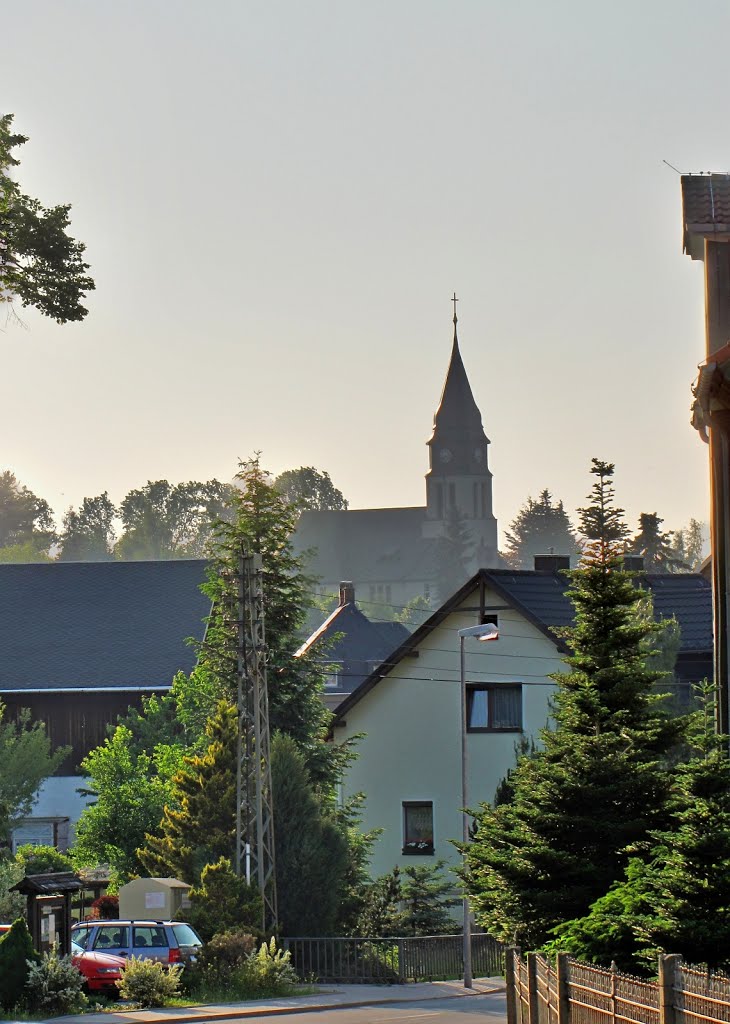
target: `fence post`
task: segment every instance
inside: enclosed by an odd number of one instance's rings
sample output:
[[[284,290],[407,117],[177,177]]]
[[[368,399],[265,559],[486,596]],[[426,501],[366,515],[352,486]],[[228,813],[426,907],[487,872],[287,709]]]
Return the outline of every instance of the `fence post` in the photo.
[[[677,984],[678,969],[681,962],[681,955],[664,954],[659,957],[659,1015],[660,1024],[676,1024],[675,995]]]
[[[507,947],[505,955],[506,1010],[507,1014],[507,1024],[518,1024],[518,1001],[519,997],[517,989],[518,983],[515,968],[515,959],[518,952],[518,947]]]
[[[569,954],[560,952],[557,956],[556,972],[557,976],[557,996],[558,1024],[569,1024],[570,1018],[570,993],[569,970]]]
[[[539,1006],[538,989],[537,966],[537,954],[530,951],[527,955],[528,1006],[529,1010],[529,1024],[539,1024]]]

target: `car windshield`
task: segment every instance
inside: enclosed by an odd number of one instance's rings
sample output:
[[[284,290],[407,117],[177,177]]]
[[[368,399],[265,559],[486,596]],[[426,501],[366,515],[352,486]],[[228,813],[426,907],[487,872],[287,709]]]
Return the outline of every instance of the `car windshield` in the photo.
[[[72,955],[78,955],[83,953],[84,951],[83,947],[76,942],[77,941],[71,940],[71,951]]]
[[[173,925],[173,932],[179,946],[199,946],[203,944],[197,934],[192,927],[184,923]]]

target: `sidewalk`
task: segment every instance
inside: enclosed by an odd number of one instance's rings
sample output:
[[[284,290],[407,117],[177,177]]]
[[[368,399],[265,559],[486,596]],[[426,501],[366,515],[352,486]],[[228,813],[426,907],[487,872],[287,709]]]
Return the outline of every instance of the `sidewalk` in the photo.
[[[504,979],[496,977],[475,979],[473,990],[465,989],[460,981],[435,982],[388,986],[376,985],[352,985],[326,986],[314,994],[303,996],[292,996],[254,1002],[193,1006],[186,1008],[175,1007],[145,1010],[126,1010],[122,1008],[112,1013],[90,1014],[54,1018],[54,1024],[159,1024],[194,1024],[198,1022],[213,1022],[233,1018],[254,1018],[291,1013],[312,1012],[332,1009],[472,996],[505,992]]]

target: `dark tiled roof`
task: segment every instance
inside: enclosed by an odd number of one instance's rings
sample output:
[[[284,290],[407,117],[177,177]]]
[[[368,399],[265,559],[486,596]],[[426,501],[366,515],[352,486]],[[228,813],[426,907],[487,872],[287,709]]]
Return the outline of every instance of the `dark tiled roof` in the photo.
[[[338,638],[328,646],[324,656],[328,662],[340,665],[338,692],[349,693],[367,676],[374,665],[379,664],[410,635],[410,631],[399,622],[373,622],[351,601],[337,607],[328,618],[300,648],[300,653],[310,650],[315,653],[317,645]]]
[[[195,651],[184,642],[188,636],[202,638],[211,603],[198,589],[204,578],[205,562],[201,560],[0,565],[0,693],[35,689],[112,687],[122,689],[167,687],[178,670],[190,671],[195,661]]]
[[[646,573],[637,579],[652,592],[655,615],[657,619],[676,617],[681,629],[681,651],[712,650],[712,605],[711,586],[701,574],[656,574]],[[528,571],[488,570],[485,574],[549,629],[565,627],[573,622],[573,605],[567,596],[568,580],[561,574]]]
[[[567,576],[561,573],[520,570],[492,570],[482,569],[469,580],[408,638],[387,657],[337,709],[337,720],[341,718],[406,656],[483,582],[497,591],[514,607],[565,650],[565,643],[560,641],[559,630],[573,622],[573,606],[566,594],[569,584]],[[688,682],[711,676],[711,657],[713,645],[711,583],[700,574],[643,574],[637,579],[652,592],[656,619],[675,617],[680,625],[681,642],[676,673]]]
[[[681,180],[683,207],[684,241],[684,251],[689,253],[695,258],[702,258],[701,252],[696,246],[703,246],[703,237],[711,234],[715,231],[726,234],[730,225],[730,174],[714,174],[702,175],[682,175]]]

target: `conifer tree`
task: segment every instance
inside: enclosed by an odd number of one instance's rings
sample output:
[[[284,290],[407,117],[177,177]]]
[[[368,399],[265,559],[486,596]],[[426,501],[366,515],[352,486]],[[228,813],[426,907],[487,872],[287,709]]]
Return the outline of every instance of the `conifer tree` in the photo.
[[[196,690],[199,677],[202,690],[215,698],[234,701],[236,692],[237,646],[235,615],[238,561],[241,549],[262,555],[268,677],[270,727],[292,736],[306,753],[321,742],[329,716],[319,696],[323,684],[321,671],[311,659],[292,657],[301,644],[300,632],[310,606],[311,579],[303,572],[303,561],[294,554],[291,540],[299,513],[277,490],[257,456],[241,464],[232,493],[231,521],[218,521],[205,591],[214,604],[204,641],[199,647],[199,662],[191,677],[192,689]],[[313,761],[308,767],[315,772]]]
[[[661,529],[662,519],[655,513],[641,513],[639,519],[639,531],[630,543],[629,547],[631,552],[642,557],[644,562],[644,569],[649,572],[665,573],[688,570],[690,566],[676,557],[672,545],[672,532],[664,533]]]
[[[613,498],[613,466],[594,460],[592,472],[596,477],[589,506],[581,511],[581,527],[588,541],[579,570],[572,571],[569,594],[575,607],[575,624],[566,634],[572,653],[565,659],[572,671],[554,675],[558,687],[551,704],[554,725],[541,731],[542,750],[519,760],[511,778],[512,800],[495,807],[484,805],[478,813],[475,839],[467,851],[469,889],[479,922],[497,936],[535,946],[545,941],[551,929],[567,918],[579,916],[620,877],[628,859],[626,848],[666,821],[667,777],[660,761],[676,736],[677,725],[669,722],[652,687],[660,674],[644,666],[655,625],[633,614],[639,595],[621,561],[625,524]]]
[[[454,907],[460,900],[455,896],[453,880],[444,875],[445,862],[441,860],[432,865],[411,865],[405,868],[402,889],[405,933],[420,936],[447,934],[453,930],[454,921],[448,909]]]
[[[544,489],[537,500],[530,497],[510,525],[506,535],[505,558],[512,567],[522,569],[533,569],[534,555],[552,553],[566,555],[573,557],[579,553],[579,546],[575,531],[561,500],[554,501],[549,491]]]
[[[327,810],[312,784],[301,752],[291,737],[280,734],[273,736],[271,757],[276,861],[276,878],[280,925],[283,935],[332,935],[336,930],[342,893],[347,873],[349,854],[346,838]]]
[[[237,714],[235,707],[222,701],[206,727],[207,749],[201,754],[194,754],[183,759],[183,767],[172,779],[172,801],[165,806],[159,835],[146,834],[144,846],[137,851],[139,860],[151,876],[171,876],[196,885],[206,865],[217,863],[221,857],[232,859],[235,853]]]

